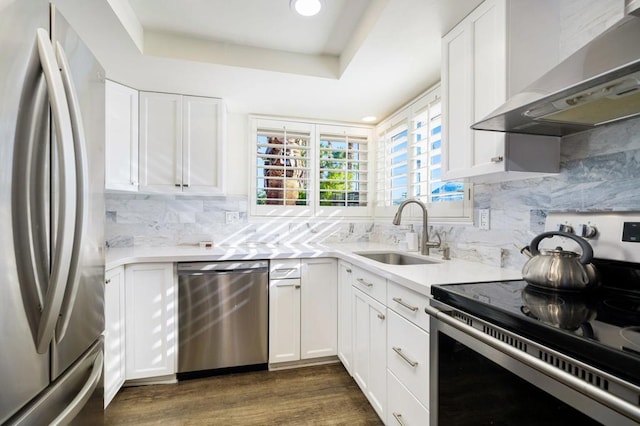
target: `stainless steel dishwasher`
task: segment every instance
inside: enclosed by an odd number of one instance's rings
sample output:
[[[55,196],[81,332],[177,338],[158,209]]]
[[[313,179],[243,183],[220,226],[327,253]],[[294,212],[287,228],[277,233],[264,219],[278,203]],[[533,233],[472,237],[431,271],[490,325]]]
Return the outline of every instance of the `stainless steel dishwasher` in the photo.
[[[255,261],[195,262],[178,264],[179,335],[178,362],[178,378],[182,379],[220,369],[257,369],[266,368],[268,357],[268,261]]]

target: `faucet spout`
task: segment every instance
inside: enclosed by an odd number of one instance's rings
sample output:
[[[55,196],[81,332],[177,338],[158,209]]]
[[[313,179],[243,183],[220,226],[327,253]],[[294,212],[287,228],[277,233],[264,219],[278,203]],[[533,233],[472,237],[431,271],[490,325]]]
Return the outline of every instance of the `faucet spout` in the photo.
[[[428,214],[427,209],[424,203],[418,200],[414,199],[409,199],[404,201],[400,204],[392,222],[395,225],[400,225],[401,223],[402,212],[406,205],[411,204],[417,204],[421,208],[423,215],[423,226],[420,245],[421,245],[421,254],[425,255],[429,255],[429,248],[436,248],[440,246],[440,242],[436,243],[430,243],[428,235]]]

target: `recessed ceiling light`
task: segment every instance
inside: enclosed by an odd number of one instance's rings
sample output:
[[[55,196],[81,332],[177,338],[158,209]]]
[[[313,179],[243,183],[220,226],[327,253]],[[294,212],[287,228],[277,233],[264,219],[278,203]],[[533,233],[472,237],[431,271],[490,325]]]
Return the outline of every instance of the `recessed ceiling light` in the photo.
[[[366,122],[375,122],[377,118],[378,117],[372,116],[366,116],[361,118],[361,121]]]
[[[307,17],[316,15],[322,9],[322,5],[320,0],[291,0],[290,5],[291,9],[296,11],[299,14]]]

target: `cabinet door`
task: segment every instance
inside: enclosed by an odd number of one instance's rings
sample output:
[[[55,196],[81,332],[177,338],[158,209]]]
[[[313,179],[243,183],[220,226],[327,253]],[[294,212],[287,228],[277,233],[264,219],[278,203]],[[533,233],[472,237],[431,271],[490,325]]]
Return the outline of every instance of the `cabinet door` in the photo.
[[[386,307],[353,286],[353,319],[354,323],[353,330],[353,377],[381,419],[386,419],[386,343],[387,339],[386,330]]]
[[[504,102],[506,98],[506,5],[504,0],[487,0],[474,11],[443,38],[442,51],[443,58],[442,79],[443,101],[443,140],[445,179],[452,179],[504,171],[505,157],[504,135],[497,132],[472,131],[470,125],[484,117]]]
[[[106,118],[105,127],[105,188],[115,190],[138,191],[138,91],[111,81],[106,80],[105,85]]]
[[[183,141],[182,151],[183,164],[182,175],[183,191],[188,192],[223,194],[224,162],[225,113],[223,102],[219,99],[187,96],[183,96]]]
[[[125,293],[126,317],[126,380],[145,378],[175,374],[177,369],[177,282],[175,276],[173,263],[143,263],[126,266],[126,289]]]
[[[121,266],[105,272],[105,323],[104,366],[104,407],[106,408],[123,384],[125,380],[126,369],[125,358],[125,278],[124,267]]]
[[[387,425],[418,425],[429,426],[429,412],[401,382],[394,375],[391,371],[387,371],[388,395],[388,406]]]
[[[353,321],[352,316],[352,268],[351,264],[339,260],[338,269],[338,356],[347,371],[352,374],[353,353],[352,332]]]
[[[447,178],[454,178],[466,173],[471,163],[471,149],[472,131],[469,127],[472,115],[472,88],[473,82],[471,38],[471,31],[468,25],[461,23],[443,38],[442,49],[442,84],[441,89],[443,93],[442,103],[443,113],[442,117],[443,123],[442,135],[443,139],[443,168]]]
[[[337,352],[337,322],[338,310],[337,306],[338,300],[337,291],[337,261],[332,258],[302,260],[302,271],[301,282],[302,286],[301,299],[301,342],[301,359],[306,359],[329,356],[335,356]]]
[[[140,92],[140,190],[151,192],[182,192],[182,95],[150,92]]]
[[[300,279],[284,279],[282,280],[270,280],[269,293],[269,363],[275,363],[293,361],[299,361],[300,355]]]
[[[470,20],[473,44],[472,50],[473,66],[473,115],[468,126],[488,115],[506,101],[507,79],[507,73],[506,4],[504,0],[486,2],[479,8],[475,12]],[[499,132],[471,131],[472,139],[472,157],[471,168],[474,174],[485,174],[505,170],[505,135]]]
[[[389,309],[388,314],[388,347],[387,352],[388,368],[420,402],[424,406],[429,408],[429,383],[430,377],[429,354],[429,334]]]

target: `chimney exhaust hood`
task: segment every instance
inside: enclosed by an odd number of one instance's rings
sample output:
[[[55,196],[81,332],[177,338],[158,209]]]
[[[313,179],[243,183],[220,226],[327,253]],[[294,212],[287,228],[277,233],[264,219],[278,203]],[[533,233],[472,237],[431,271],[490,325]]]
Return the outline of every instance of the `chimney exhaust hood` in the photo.
[[[640,18],[631,15],[640,16],[640,0],[625,0],[625,18],[569,57],[481,121],[472,125],[471,129],[551,136],[562,136],[591,129],[597,126],[640,116]]]

